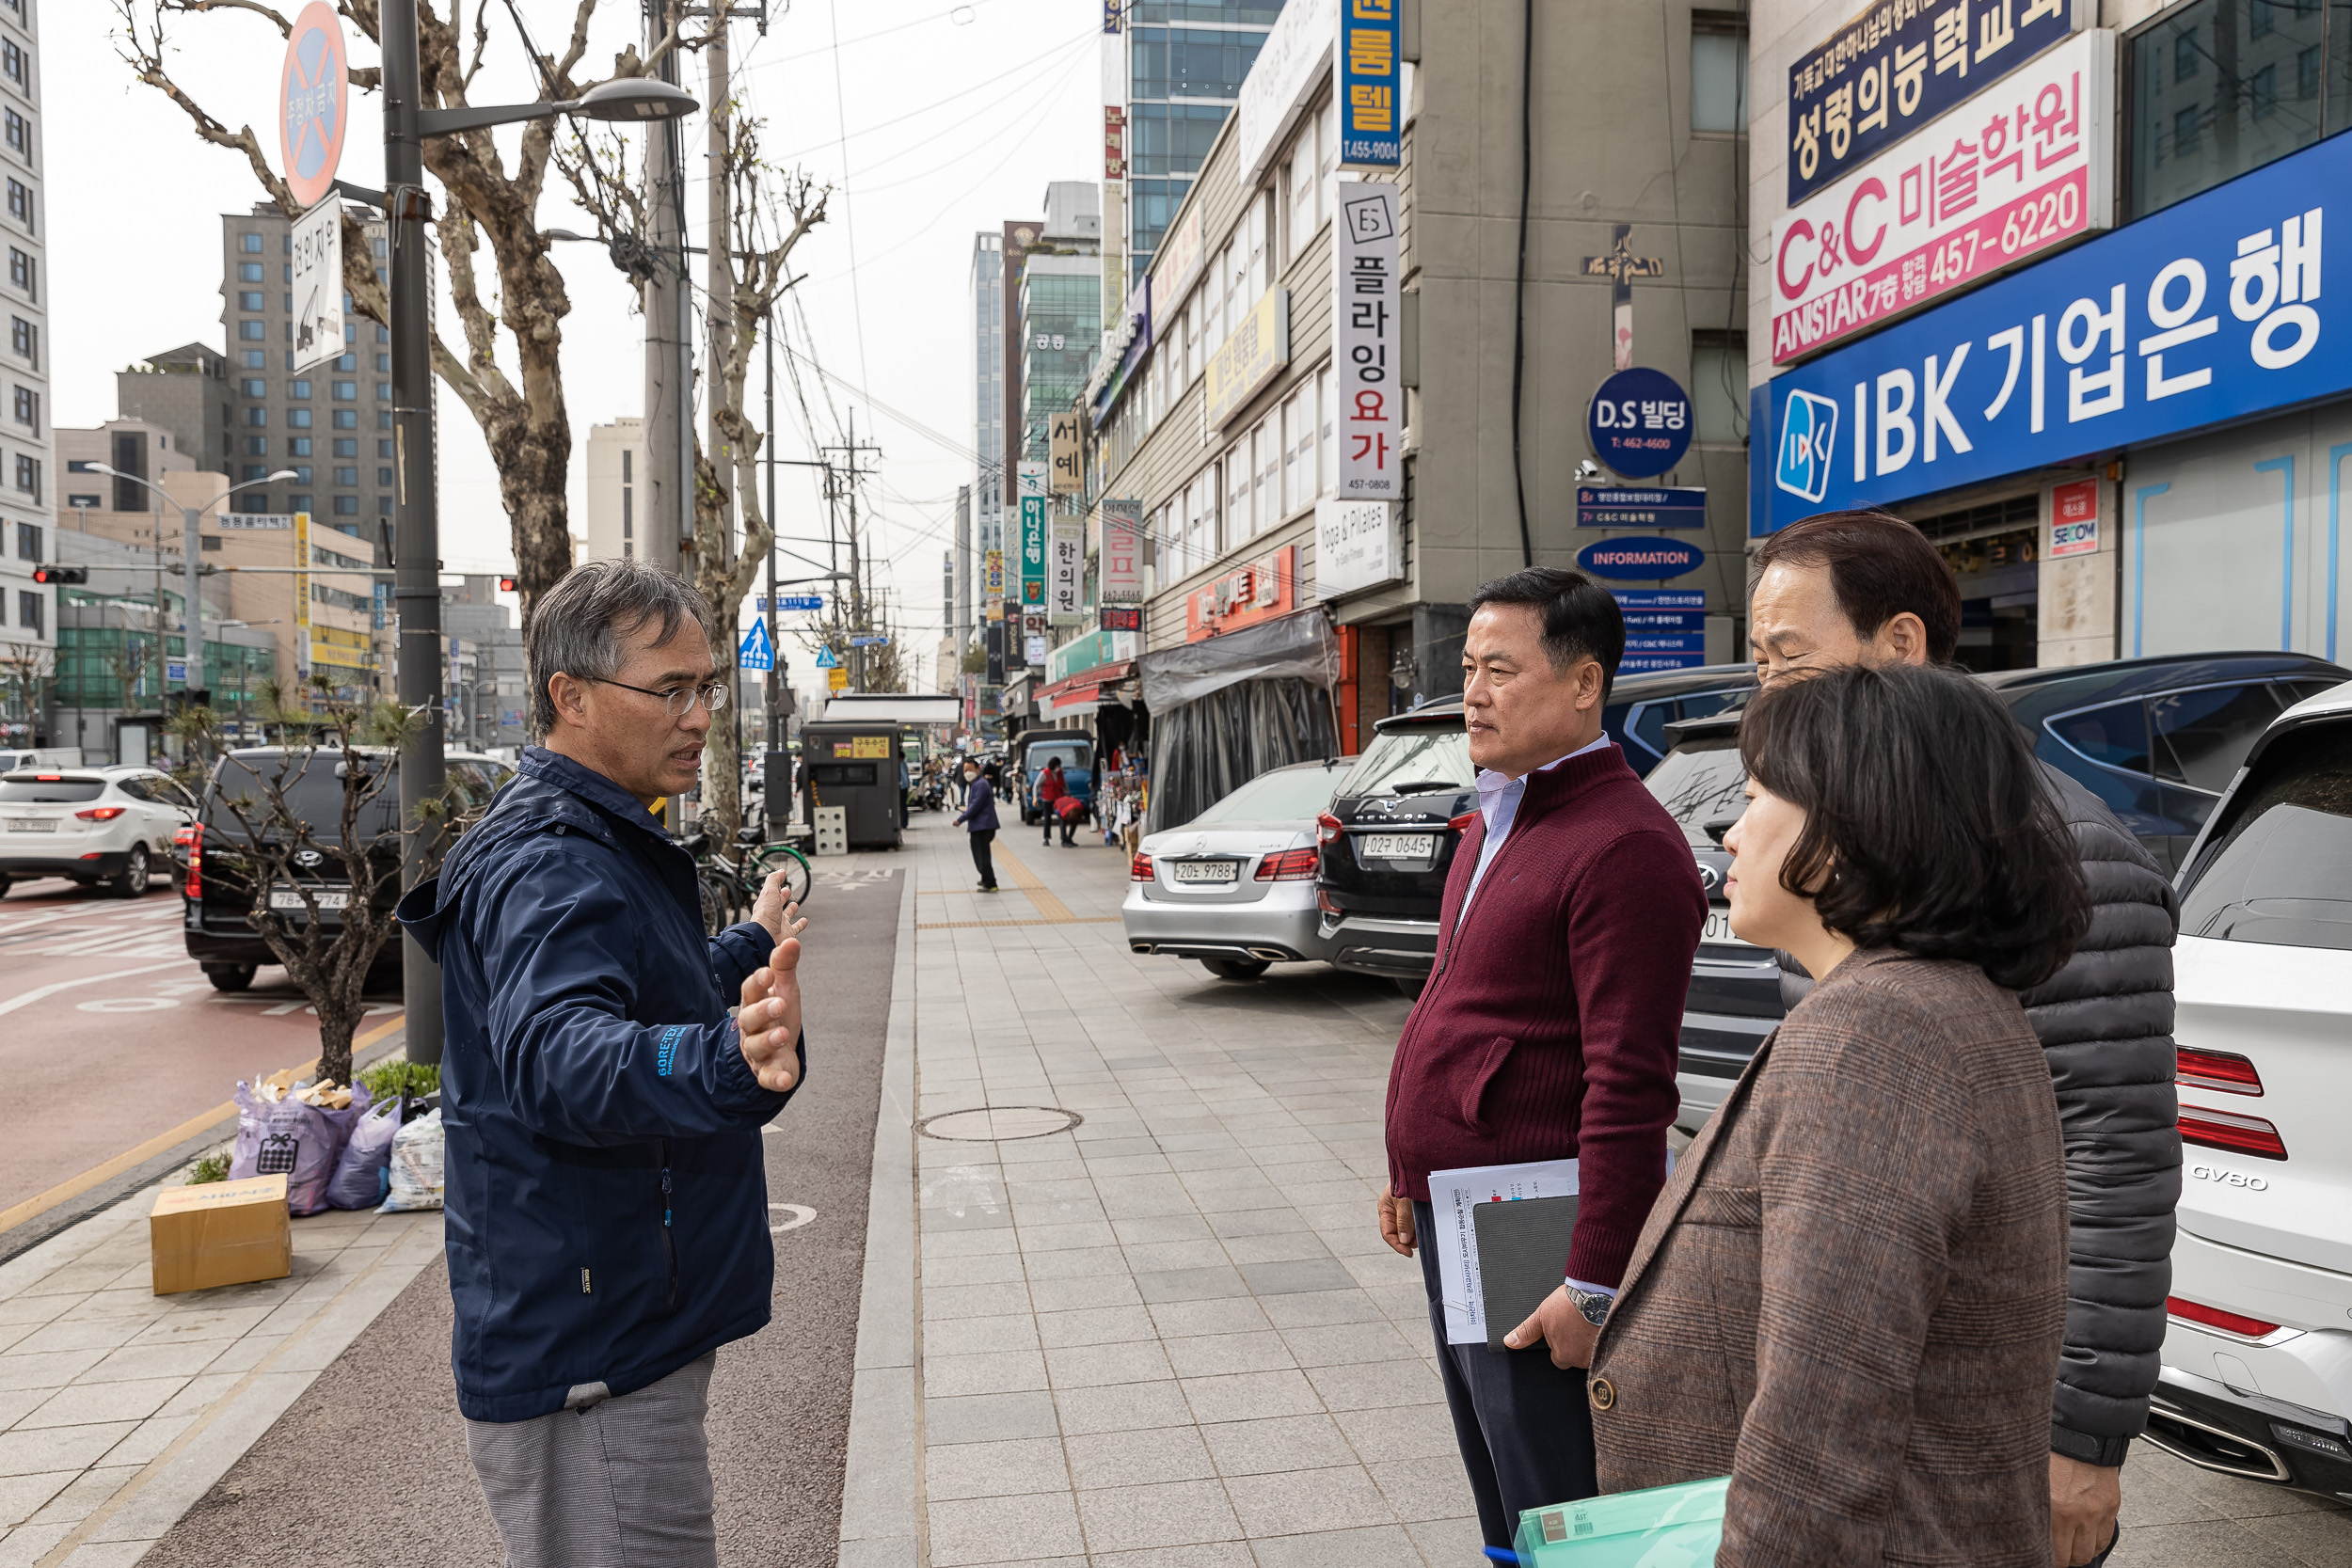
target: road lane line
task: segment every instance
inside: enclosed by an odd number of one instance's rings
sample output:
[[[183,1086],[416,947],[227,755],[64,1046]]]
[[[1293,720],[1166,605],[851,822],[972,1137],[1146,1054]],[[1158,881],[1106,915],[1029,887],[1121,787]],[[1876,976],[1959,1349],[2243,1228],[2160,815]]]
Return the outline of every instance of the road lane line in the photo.
[[[233,1119],[237,1111],[233,1101],[220,1104],[62,1183],[6,1210],[0,1210],[0,1235],[29,1220],[227,1120]],[[353,1040],[354,1056],[401,1025],[405,1013]],[[315,1068],[319,1059],[315,1056],[293,1069],[297,1078]],[[19,1002],[34,999],[29,995]]]
[[[32,1003],[64,990],[103,980],[113,980],[168,968],[174,968],[191,961],[183,956],[168,962],[152,964],[129,970],[120,970],[52,983],[0,1002],[0,1015],[4,1015]]]

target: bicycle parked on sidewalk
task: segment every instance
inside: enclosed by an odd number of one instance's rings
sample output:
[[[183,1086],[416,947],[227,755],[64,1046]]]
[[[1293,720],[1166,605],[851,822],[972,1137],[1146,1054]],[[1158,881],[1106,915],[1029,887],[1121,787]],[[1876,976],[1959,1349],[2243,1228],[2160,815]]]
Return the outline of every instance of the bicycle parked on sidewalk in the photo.
[[[813,891],[813,879],[806,858],[787,841],[763,842],[757,828],[739,829],[736,840],[742,852],[733,860],[721,852],[709,832],[698,830],[677,839],[695,860],[704,923],[709,935],[750,918],[750,913],[769,875],[780,869],[787,872],[787,896],[805,906]]]

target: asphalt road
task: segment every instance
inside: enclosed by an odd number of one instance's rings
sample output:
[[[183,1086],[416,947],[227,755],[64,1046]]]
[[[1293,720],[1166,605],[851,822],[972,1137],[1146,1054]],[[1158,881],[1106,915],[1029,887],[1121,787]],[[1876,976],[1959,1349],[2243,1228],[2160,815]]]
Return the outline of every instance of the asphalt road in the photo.
[[[770,1199],[813,1210],[815,1217],[776,1236],[777,1277],[771,1326],[720,1352],[709,1422],[723,1563],[834,1568],[839,1549],[839,1518],[870,1172],[902,874],[850,885],[822,882],[811,904],[804,984],[810,1078],[766,1137]],[[426,1270],[141,1561],[151,1568],[215,1568],[224,1563],[329,1565],[498,1565],[499,1542],[468,1462],[448,1365],[451,1313],[445,1268]],[[778,1207],[779,1226],[798,1216]]]
[[[180,898],[168,880],[159,877],[140,899],[121,899],[57,879],[22,882],[0,899],[0,1215],[79,1174],[228,1101],[237,1082],[306,1061],[317,1055],[317,1029],[305,998],[276,965],[263,967],[250,990],[233,995],[215,991],[183,944]],[[371,1002],[361,1034],[400,1015],[397,997]]]

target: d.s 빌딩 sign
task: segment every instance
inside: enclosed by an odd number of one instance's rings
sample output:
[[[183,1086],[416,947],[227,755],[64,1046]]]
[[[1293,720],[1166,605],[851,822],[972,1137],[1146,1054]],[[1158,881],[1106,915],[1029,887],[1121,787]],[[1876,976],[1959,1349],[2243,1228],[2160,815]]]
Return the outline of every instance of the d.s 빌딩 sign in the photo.
[[[1765,534],[1817,511],[1887,504],[2352,391],[2352,355],[2342,342],[2324,347],[2328,310],[2351,310],[2352,137],[2334,137],[1804,364],[1756,390],[1765,438],[1756,442],[1752,531]]]
[[[1337,493],[1344,498],[1399,498],[1404,393],[1397,384],[1395,350],[1398,333],[1397,204],[1394,187],[1384,183],[1342,184],[1333,248],[1333,367],[1338,378],[1339,446]]]
[[[1792,206],[1882,149],[1902,138],[2075,30],[2074,0],[1883,0],[1856,17],[1821,46],[1793,62],[1789,73],[1787,201]]]
[[[1672,378],[1654,369],[1636,367],[1613,373],[1599,388],[1588,411],[1588,436],[1594,454],[1617,473],[1633,478],[1649,478],[1676,467],[1687,450],[1692,434],[1692,412],[1689,398]]]
[[[1956,110],[1931,131],[1855,168],[1846,178],[1788,211],[1773,224],[1772,360],[1781,364],[2017,263],[2061,242],[2109,225],[2112,212],[2114,33],[2097,30],[2078,36]]]

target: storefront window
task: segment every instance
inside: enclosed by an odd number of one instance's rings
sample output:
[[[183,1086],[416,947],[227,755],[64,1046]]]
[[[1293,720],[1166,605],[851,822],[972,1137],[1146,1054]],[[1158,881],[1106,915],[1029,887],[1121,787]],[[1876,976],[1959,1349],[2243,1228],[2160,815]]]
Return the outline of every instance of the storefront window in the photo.
[[[2172,8],[2130,40],[2130,179],[2126,217],[2145,216],[2352,125],[2352,12],[2336,6],[2332,23],[2321,0],[2195,0]]]

